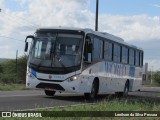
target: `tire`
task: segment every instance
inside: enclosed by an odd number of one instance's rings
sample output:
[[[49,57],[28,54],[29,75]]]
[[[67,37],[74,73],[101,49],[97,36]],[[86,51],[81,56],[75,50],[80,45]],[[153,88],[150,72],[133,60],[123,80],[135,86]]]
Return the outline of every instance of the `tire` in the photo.
[[[127,81],[124,88],[123,97],[127,97],[129,92],[129,81]]]
[[[123,95],[123,92],[116,92],[115,95],[115,97],[123,97],[124,93]]]
[[[125,86],[123,92],[117,92],[115,93],[116,97],[127,97],[129,92],[129,82],[128,80],[125,84]]]
[[[91,92],[92,93],[84,93],[85,98],[88,100],[93,100],[97,97],[98,91],[98,83],[95,79],[92,85]]]
[[[44,91],[47,96],[54,96],[56,92],[57,91],[53,91],[45,90]]]

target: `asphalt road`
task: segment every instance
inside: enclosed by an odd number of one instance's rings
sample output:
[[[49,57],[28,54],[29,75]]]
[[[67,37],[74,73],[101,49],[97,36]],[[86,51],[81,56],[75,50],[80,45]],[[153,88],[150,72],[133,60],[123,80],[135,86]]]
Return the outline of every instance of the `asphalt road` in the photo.
[[[0,111],[7,111],[22,110],[35,109],[40,108],[53,107],[60,106],[73,105],[80,104],[91,103],[99,101],[104,101],[104,99],[108,99],[108,95],[100,95],[96,101],[86,101],[83,96],[84,95],[70,94],[57,94],[53,97],[47,97],[42,90],[27,90],[25,91],[0,91]],[[146,97],[149,99],[155,99],[160,100],[160,88],[144,88],[139,92],[133,92],[129,94],[129,97],[132,98],[137,99]]]

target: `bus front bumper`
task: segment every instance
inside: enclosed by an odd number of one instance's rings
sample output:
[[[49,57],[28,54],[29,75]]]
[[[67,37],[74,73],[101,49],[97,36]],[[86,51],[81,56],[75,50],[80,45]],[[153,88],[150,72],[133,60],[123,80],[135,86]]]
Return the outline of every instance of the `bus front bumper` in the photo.
[[[40,80],[35,77],[28,77],[27,75],[26,82],[26,87],[29,88],[39,88],[44,89],[57,91],[61,92],[74,93],[79,93],[90,92],[91,88],[89,86],[89,81],[87,80],[82,80],[80,77],[76,80],[71,81],[70,78],[69,78],[65,80],[60,82],[58,80],[57,82],[55,81],[47,80],[49,81],[45,80]]]

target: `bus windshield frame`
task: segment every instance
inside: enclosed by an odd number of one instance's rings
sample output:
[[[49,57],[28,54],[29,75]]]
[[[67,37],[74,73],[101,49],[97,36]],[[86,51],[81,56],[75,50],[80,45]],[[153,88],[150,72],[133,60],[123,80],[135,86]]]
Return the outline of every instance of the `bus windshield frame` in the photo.
[[[63,74],[73,72],[80,69],[81,68],[82,56],[83,47],[84,39],[84,34],[78,32],[76,33],[51,32],[40,32],[42,33],[37,33],[35,38],[31,46],[31,48],[29,54],[29,67],[37,71],[45,73],[59,74]]]

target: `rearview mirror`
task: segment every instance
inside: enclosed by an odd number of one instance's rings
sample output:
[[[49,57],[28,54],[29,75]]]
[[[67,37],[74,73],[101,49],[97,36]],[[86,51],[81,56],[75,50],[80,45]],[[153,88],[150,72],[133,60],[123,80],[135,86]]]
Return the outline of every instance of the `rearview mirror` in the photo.
[[[28,50],[28,44],[27,39],[31,38],[33,41],[35,37],[32,35],[30,35],[26,37],[25,42],[25,47],[24,51],[27,52]]]
[[[27,39],[30,38],[31,38],[33,41],[35,37],[32,35],[30,35],[26,37],[25,42],[27,42]]]
[[[28,50],[28,42],[26,42],[25,45],[25,47],[24,51],[27,52]]]

